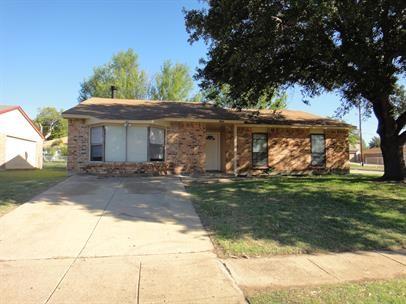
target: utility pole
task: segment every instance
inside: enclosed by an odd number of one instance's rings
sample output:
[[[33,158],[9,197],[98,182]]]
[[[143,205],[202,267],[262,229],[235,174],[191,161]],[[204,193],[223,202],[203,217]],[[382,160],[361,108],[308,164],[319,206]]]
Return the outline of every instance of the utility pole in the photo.
[[[361,105],[360,103],[358,107],[359,113],[359,132],[360,146],[361,162],[361,166],[364,166],[363,153],[363,147],[362,142],[363,144],[362,137],[362,128],[361,109]]]

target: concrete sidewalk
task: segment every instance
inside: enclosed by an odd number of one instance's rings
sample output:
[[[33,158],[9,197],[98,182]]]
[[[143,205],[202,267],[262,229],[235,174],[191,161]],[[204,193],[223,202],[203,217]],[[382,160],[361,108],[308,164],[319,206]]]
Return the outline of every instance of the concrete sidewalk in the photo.
[[[223,265],[212,251],[213,247],[191,203],[182,183],[175,177],[140,178],[108,178],[100,179],[90,176],[73,176],[32,200],[0,218],[0,303],[14,304],[63,304],[92,303],[96,304],[157,303],[220,303],[239,304],[245,302],[244,296]]]
[[[377,252],[363,252],[309,255],[283,256],[264,258],[242,259],[227,259],[223,260],[237,284],[247,293],[258,290],[265,289],[273,289],[314,285],[333,284],[351,281],[355,281],[381,279],[388,279],[400,276],[406,275],[406,250],[394,252],[383,251]]]

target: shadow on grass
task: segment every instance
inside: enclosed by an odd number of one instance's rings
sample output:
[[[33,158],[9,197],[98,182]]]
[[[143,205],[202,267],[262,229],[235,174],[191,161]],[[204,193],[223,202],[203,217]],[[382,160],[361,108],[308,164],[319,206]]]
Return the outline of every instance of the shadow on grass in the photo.
[[[15,207],[30,200],[33,197],[66,178],[67,175],[66,170],[66,164],[61,164],[46,164],[42,170],[37,169],[21,170],[9,170],[0,172],[0,216],[6,213]]]
[[[406,188],[404,184],[376,182],[371,177],[361,176],[322,176],[320,177],[275,177],[259,180],[244,180],[221,184],[194,184],[190,188],[196,208],[204,223],[213,234],[215,240],[227,254],[249,254],[256,255],[317,252],[324,251],[344,251],[382,249],[397,249],[406,246]],[[255,248],[249,248],[251,243]]]

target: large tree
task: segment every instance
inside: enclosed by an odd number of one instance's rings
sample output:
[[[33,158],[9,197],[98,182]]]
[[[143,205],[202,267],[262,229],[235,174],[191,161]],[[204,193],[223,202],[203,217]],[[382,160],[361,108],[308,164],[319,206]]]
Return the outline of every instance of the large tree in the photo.
[[[406,140],[406,111],[396,114],[396,106],[391,100],[390,96],[395,95],[397,80],[405,76],[406,68],[406,2],[402,0],[395,1],[383,0],[334,1],[298,0],[209,0],[206,8],[199,10],[189,10],[185,15],[187,29],[190,35],[190,43],[203,38],[209,46],[207,57],[198,73],[203,87],[229,85],[232,96],[243,105],[250,99],[255,100],[263,91],[278,87],[298,84],[303,87],[305,93],[311,97],[327,91],[334,91],[340,93],[345,107],[349,108],[360,105],[372,109],[377,118],[385,169],[384,179],[402,180],[404,176],[404,166],[402,146]]]
[[[157,100],[161,100],[178,101],[187,100],[193,88],[193,80],[189,70],[188,66],[178,63],[174,65],[168,60],[163,63],[160,71],[154,78],[150,94],[151,98]]]
[[[79,94],[79,101],[82,101],[91,97],[111,97],[111,86],[115,86],[117,88],[116,95],[117,98],[123,98],[132,99],[145,98],[147,95],[149,86],[146,72],[141,70],[138,63],[138,55],[131,49],[115,54],[109,62],[99,67],[95,67],[92,75],[81,83],[81,88]]]
[[[222,107],[227,107],[231,108],[240,106],[240,103],[232,97],[229,85],[215,86],[214,85],[204,89],[200,92],[201,94],[201,99],[204,101],[209,101],[214,103]],[[287,94],[284,92],[279,92],[276,90],[272,90],[272,92],[266,92],[261,95],[256,101],[248,100],[243,107],[247,108],[266,109],[276,110],[281,109],[285,109],[287,106]]]
[[[373,136],[369,142],[368,147],[371,148],[380,147],[380,138],[378,136],[374,136],[374,138]]]
[[[34,121],[38,126],[45,139],[48,140],[62,137],[67,135],[67,120],[63,119],[61,114],[63,110],[59,111],[53,107],[45,107],[38,109],[38,113]]]

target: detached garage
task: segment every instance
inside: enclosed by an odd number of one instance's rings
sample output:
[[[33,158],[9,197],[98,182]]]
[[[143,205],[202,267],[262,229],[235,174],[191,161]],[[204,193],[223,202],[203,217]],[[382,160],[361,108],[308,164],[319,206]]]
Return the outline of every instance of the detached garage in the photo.
[[[43,137],[39,130],[35,126],[34,124],[20,106],[14,106],[0,105],[0,170],[15,169],[27,169],[42,168],[42,163]]]

